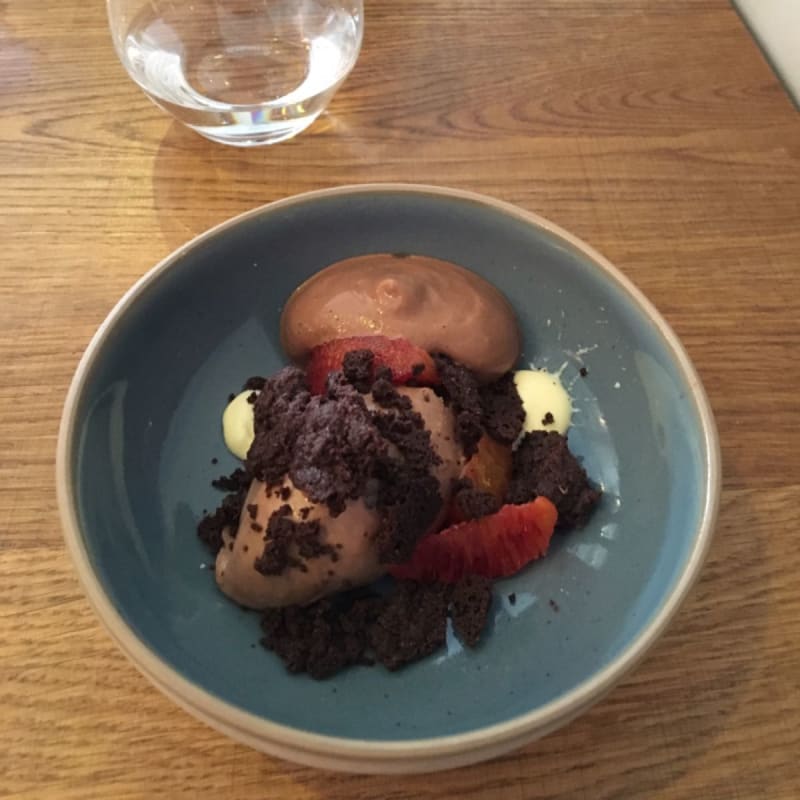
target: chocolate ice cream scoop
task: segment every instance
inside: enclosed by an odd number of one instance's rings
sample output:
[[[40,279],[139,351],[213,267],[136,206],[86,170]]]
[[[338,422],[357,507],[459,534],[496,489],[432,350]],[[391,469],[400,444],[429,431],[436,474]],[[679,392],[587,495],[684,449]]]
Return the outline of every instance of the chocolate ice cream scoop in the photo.
[[[216,562],[216,578],[221,590],[241,605],[257,609],[309,603],[323,596],[373,581],[385,571],[380,558],[378,535],[381,518],[378,509],[368,507],[363,498],[349,499],[340,513],[334,515],[326,504],[314,502],[287,477],[280,484],[269,486],[257,479],[251,484],[235,537],[227,532]],[[455,436],[453,413],[430,388],[399,388],[398,394],[409,399],[413,410],[421,416],[439,462],[429,468],[438,483],[442,511],[430,527],[438,525],[451,493],[451,486],[463,466],[463,454]],[[390,415],[392,410],[381,409],[371,397],[364,396],[369,408]]]

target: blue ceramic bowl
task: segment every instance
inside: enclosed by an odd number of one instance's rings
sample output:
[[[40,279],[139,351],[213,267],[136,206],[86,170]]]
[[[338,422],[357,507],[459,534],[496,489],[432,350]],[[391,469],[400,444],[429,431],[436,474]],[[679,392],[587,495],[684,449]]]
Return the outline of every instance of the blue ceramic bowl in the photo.
[[[715,426],[703,388],[681,345],[658,313],[618,270],[576,238],[535,215],[485,197],[428,187],[386,185],[349,187],[288,198],[224,223],[181,248],[143,277],[116,306],[90,343],[68,392],[59,439],[57,482],[65,539],[90,602],[121,648],[148,678],[183,707],[225,733],[265,752],[312,765],[364,772],[419,772],[470,763],[507,751],[562,725],[599,699],[654,644],[697,576],[711,538],[718,503],[719,459]],[[357,667],[323,683],[287,674],[278,659],[258,646],[259,618],[227,601],[217,590],[195,527],[201,513],[219,500],[208,482],[236,465],[221,441],[220,416],[228,395],[252,374],[270,373],[284,364],[277,328],[282,305],[295,287],[319,269],[350,255],[401,250],[439,257],[467,266],[490,280],[513,301],[524,333],[524,362],[561,370],[576,407],[569,442],[606,494],[587,527],[556,539],[547,558],[496,585],[489,635],[476,651],[464,651],[454,639],[440,653],[396,673]]]

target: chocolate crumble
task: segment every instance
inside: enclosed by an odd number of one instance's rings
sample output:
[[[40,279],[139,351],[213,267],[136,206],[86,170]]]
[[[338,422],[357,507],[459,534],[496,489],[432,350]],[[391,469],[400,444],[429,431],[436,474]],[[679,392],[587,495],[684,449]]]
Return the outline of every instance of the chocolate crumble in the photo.
[[[262,391],[267,379],[260,376],[251,376],[243,385],[242,391],[249,391],[258,392]]]
[[[341,373],[333,373],[329,378],[325,395],[313,397],[309,394],[305,374],[289,366],[267,381],[255,404],[255,438],[247,457],[247,465],[254,475],[268,484],[279,483],[288,474],[293,483],[315,502],[327,504],[332,514],[337,515],[343,511],[347,500],[362,496],[375,459],[385,453],[387,446],[375,428],[361,395],[345,381]]]
[[[525,416],[524,408],[511,372],[508,372],[496,381],[480,388],[480,397],[482,409],[482,423],[488,434],[498,441],[505,444],[514,444],[522,430]]]
[[[438,481],[431,473],[431,468],[442,462],[431,445],[430,432],[425,428],[422,416],[413,410],[409,399],[399,393],[391,383],[381,376],[373,386],[373,398],[385,410],[372,412],[373,423],[383,439],[393,445],[401,458],[396,458],[387,453],[375,461],[373,475],[374,481],[365,499],[368,506],[377,509],[382,518],[376,537],[381,560],[385,563],[397,563],[407,560],[420,537],[430,528],[441,510],[442,502]]]
[[[436,388],[437,392],[451,408],[454,414],[456,435],[466,456],[470,456],[476,452],[478,442],[483,434],[481,423],[483,414],[477,379],[469,369],[442,354],[433,355],[441,383]]]
[[[467,646],[473,648],[477,646],[486,624],[489,608],[491,604],[491,583],[489,579],[477,576],[467,576],[453,587],[451,599],[451,614],[454,630],[459,639]]]
[[[324,679],[351,665],[379,663],[393,671],[429,655],[445,643],[447,616],[451,616],[455,633],[469,648],[476,645],[485,626],[491,601],[491,583],[483,578],[469,577],[454,586],[399,581],[387,597],[361,590],[323,599],[309,605],[267,609],[262,616],[263,646],[277,654],[291,672],[305,672],[317,679]]]
[[[553,414],[548,411],[544,416],[541,421],[541,425],[548,425],[553,424],[555,420]]]
[[[590,485],[585,471],[569,449],[566,437],[554,431],[534,431],[527,433],[512,455],[512,477],[507,494],[506,502],[518,504],[526,503],[541,495],[551,500],[558,510],[558,527],[562,529],[580,526],[585,522],[601,495],[601,491]]]
[[[307,572],[306,560],[326,555],[336,562],[340,556],[334,547],[321,541],[321,525],[319,520],[307,521],[298,521],[292,518],[292,508],[288,505],[282,505],[270,516],[265,536],[266,541],[262,554],[255,559],[254,568],[263,575],[273,575],[280,574],[289,567],[294,567]]]
[[[239,520],[246,497],[251,477],[244,469],[238,469],[228,476],[223,476],[211,482],[213,486],[227,493],[218,508],[209,515],[203,517],[198,524],[197,529],[198,536],[215,556],[223,545],[223,532],[226,528],[231,536],[235,536],[238,529]]]
[[[469,520],[481,518],[497,512],[501,506],[500,500],[494,494],[476,489],[469,480],[459,479],[454,484],[452,498],[462,520]]]
[[[345,608],[341,607],[346,601],[342,598],[326,598],[308,606],[269,609],[263,613],[261,624],[264,635],[261,642],[264,647],[275,652],[283,661],[290,672],[308,672],[314,679],[324,679],[350,665],[371,663],[366,656],[367,646],[367,630],[377,611],[376,602],[371,599],[356,601]]]
[[[212,486],[217,489],[228,492],[240,492],[243,488],[246,492],[251,480],[250,474],[242,468],[238,468],[228,476],[220,476],[219,478],[212,480]]]
[[[368,349],[352,350],[344,356],[342,369],[345,379],[357,389],[362,394],[367,394],[370,390],[373,379],[373,374],[374,354]]]
[[[409,663],[428,656],[444,644],[446,633],[446,623],[448,600],[446,587],[439,584],[419,584],[412,582],[400,582],[388,599],[384,601],[373,623],[369,626],[368,640],[378,662],[393,671]]]
[[[588,375],[588,371],[586,367],[581,367],[579,371],[579,373],[581,377],[585,377]]]
[[[315,502],[327,504],[332,514],[337,515],[343,511],[347,500],[363,496],[377,459],[385,455],[388,446],[376,428],[362,396],[351,386],[343,382],[330,388],[334,396],[314,397],[306,408],[290,460],[289,475],[296,486]]]
[[[305,417],[304,411],[311,401],[306,376],[302,370],[294,367],[286,367],[264,382],[262,389],[254,405],[254,420],[255,438],[247,455],[246,466],[253,475],[270,485],[282,481],[290,467],[293,446]]]

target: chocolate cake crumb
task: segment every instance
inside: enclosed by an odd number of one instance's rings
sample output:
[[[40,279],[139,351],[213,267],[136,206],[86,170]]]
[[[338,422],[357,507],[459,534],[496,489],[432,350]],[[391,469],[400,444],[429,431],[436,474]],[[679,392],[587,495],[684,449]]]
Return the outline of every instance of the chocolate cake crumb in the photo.
[[[384,380],[390,383],[394,382],[393,381],[393,373],[390,367],[384,365],[377,368],[375,371],[373,378],[374,381]]]
[[[371,388],[372,396],[376,403],[383,408],[388,409],[393,408],[399,411],[410,411],[412,408],[412,403],[408,397],[399,393],[391,381],[391,379],[381,376],[374,381]]]
[[[361,394],[365,394],[369,392],[373,381],[373,372],[374,356],[373,352],[367,349],[352,350],[344,355],[342,371],[346,380],[356,388]]]
[[[268,484],[280,483],[287,473],[294,484],[316,503],[325,503],[333,515],[341,514],[347,501],[363,495],[375,461],[387,451],[387,445],[375,428],[362,396],[346,381],[341,373],[331,373],[328,378],[325,395],[311,397],[304,373],[290,366],[265,382],[263,390],[255,404],[255,439],[248,453],[247,464],[254,475]]]
[[[533,431],[526,434],[512,456],[512,477],[507,494],[507,502],[517,504],[526,503],[541,495],[551,500],[558,510],[558,527],[563,529],[583,525],[601,496],[601,491],[590,485],[586,473],[569,449],[566,437],[554,431]]]
[[[308,506],[299,509],[299,514],[302,520],[306,520],[312,510],[312,508]]]
[[[247,454],[246,465],[251,474],[269,484],[276,484],[282,481],[290,466],[294,444],[304,420],[304,412],[311,400],[305,373],[296,367],[286,367],[264,382],[261,392],[254,405],[254,420],[255,438]]]
[[[271,515],[267,526],[264,550],[254,563],[254,568],[263,575],[278,575],[288,568],[296,567],[302,571],[307,571],[306,561],[326,554],[334,561],[338,560],[339,556],[335,549],[320,539],[321,527],[319,520],[300,522],[291,517],[292,510],[289,505],[282,505]]]
[[[211,482],[213,487],[220,490],[228,492],[237,492],[243,489],[247,489],[251,481],[251,475],[244,469],[238,468],[228,476],[221,476]]]
[[[228,403],[232,402],[235,399],[236,395],[235,393],[229,393],[227,400]]]
[[[290,672],[308,672],[314,679],[324,679],[350,665],[371,663],[366,654],[368,646],[368,629],[377,612],[379,600],[371,598],[357,600],[343,609],[343,598],[326,598],[306,607],[292,606],[285,608],[267,609],[262,616],[261,626],[264,635],[260,643],[280,656]]]
[[[285,486],[280,489],[279,494],[280,499],[284,501],[288,501],[291,496],[291,488]]]
[[[339,384],[329,380],[327,397],[313,397],[304,410],[290,458],[289,473],[291,479],[313,502],[326,503],[333,516],[343,512],[347,500],[363,496],[377,460],[387,453],[387,445],[376,428],[362,396],[338,374]]]
[[[505,444],[513,444],[521,433],[525,417],[524,408],[513,377],[513,373],[508,372],[496,381],[480,388],[480,397],[482,409],[482,424],[488,434],[498,441]]]
[[[550,425],[554,423],[554,417],[552,413],[548,411],[544,416],[541,421],[541,425]]]
[[[267,379],[260,376],[251,376],[243,385],[242,391],[249,391],[258,392],[262,391]]]
[[[218,458],[216,457],[212,457],[211,462],[212,465],[217,465],[218,463]]]
[[[588,371],[586,367],[581,367],[579,371],[579,373],[581,377],[585,377],[588,375]]]
[[[482,408],[477,379],[469,369],[442,354],[433,355],[441,383],[435,389],[454,413],[456,435],[467,458],[476,452],[478,443],[483,433],[482,424]]]
[[[508,596],[509,603],[512,605],[516,605],[516,593],[511,592]]]
[[[384,440],[394,445],[400,455],[400,459],[385,455],[375,461],[370,490],[364,498],[368,507],[377,509],[382,519],[376,537],[380,558],[385,563],[398,563],[408,559],[418,540],[430,527],[441,510],[442,502],[438,481],[431,473],[431,467],[442,462],[431,445],[430,432],[425,428],[422,416],[403,404],[392,402],[393,408],[385,412],[373,412],[372,417],[376,428]]]
[[[552,610],[556,613],[560,611],[560,608],[556,601],[552,599],[549,600],[549,605]]]
[[[223,531],[227,529],[231,536],[235,538],[238,528],[239,520],[246,497],[251,477],[245,470],[239,468],[228,476],[223,476],[211,482],[214,487],[228,493],[223,499],[219,507],[210,514],[204,514],[197,527],[198,536],[208,547],[215,556],[223,546]]]
[[[453,491],[453,501],[462,519],[467,520],[477,519],[498,512],[501,506],[500,500],[494,494],[476,489],[469,480],[461,479],[454,482]]]
[[[305,607],[297,606],[265,610],[260,624],[264,633],[261,643],[280,657],[291,672],[308,672],[313,678],[324,679],[346,667],[358,664],[369,665],[378,662],[390,670],[396,670],[407,664],[428,656],[445,643],[448,611],[453,619],[454,630],[468,647],[475,647],[485,626],[491,601],[491,583],[483,578],[470,577],[455,586],[399,581],[389,596],[380,596],[363,589],[322,599]]]
[[[476,648],[486,624],[489,608],[491,604],[491,583],[489,579],[477,576],[466,576],[453,587],[451,595],[451,616],[455,633],[464,644],[471,648]]]
[[[264,527],[260,524],[255,522],[251,522],[250,527],[253,531],[258,532],[262,532]]]
[[[416,378],[425,371],[425,366],[423,363],[413,364],[411,370],[412,376]]]
[[[398,584],[394,592],[383,603],[368,631],[369,641],[376,660],[392,671],[429,655],[445,643],[448,596],[447,588],[439,584],[419,584],[407,580]]]
[[[258,504],[253,503],[251,504],[247,504],[246,509],[247,513],[252,520],[256,519],[258,511]]]

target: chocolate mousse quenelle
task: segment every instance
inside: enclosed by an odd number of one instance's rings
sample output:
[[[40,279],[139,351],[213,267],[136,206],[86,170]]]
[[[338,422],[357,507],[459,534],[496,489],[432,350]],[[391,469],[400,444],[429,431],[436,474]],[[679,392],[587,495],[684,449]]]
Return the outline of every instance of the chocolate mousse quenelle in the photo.
[[[476,643],[490,603],[489,579],[509,575],[545,553],[553,529],[582,523],[599,496],[568,449],[551,412],[541,415],[542,398],[534,406],[542,419],[531,421],[517,387],[527,383],[510,372],[520,356],[520,336],[514,311],[500,292],[476,274],[453,264],[428,257],[378,254],[351,258],[324,269],[298,288],[286,303],[281,322],[282,344],[293,364],[268,379],[251,379],[223,416],[226,443],[244,459],[244,467],[215,485],[230,492],[218,510],[201,521],[198,534],[216,553],[216,579],[221,590],[242,606],[264,611],[265,645],[279,653],[289,667],[321,678],[348,664],[377,659],[392,669],[425,655],[443,643],[447,614],[464,642]],[[338,604],[330,599],[390,573],[400,582],[393,596],[364,596]]]
[[[312,348],[329,340],[360,335],[379,335],[404,338],[429,353],[443,353],[471,370],[484,382],[498,378],[514,367],[520,355],[521,341],[515,313],[508,301],[496,288],[476,274],[452,263],[428,257],[385,255],[358,256],[338,263],[318,273],[298,288],[287,302],[281,321],[281,340],[289,359],[302,363],[309,357]]]

